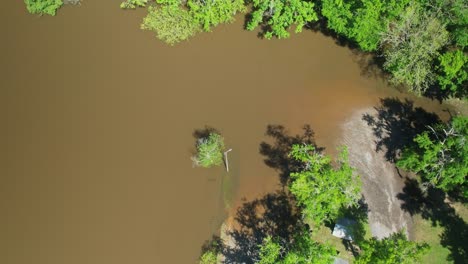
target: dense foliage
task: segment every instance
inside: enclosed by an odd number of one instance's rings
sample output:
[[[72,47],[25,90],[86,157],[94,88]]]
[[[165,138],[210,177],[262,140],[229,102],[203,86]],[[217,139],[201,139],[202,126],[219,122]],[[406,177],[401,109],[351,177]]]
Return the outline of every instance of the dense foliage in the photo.
[[[62,0],[24,0],[25,3],[28,11],[33,14],[46,14],[54,16],[56,13],[57,9],[58,9],[62,6],[63,2]]]
[[[193,159],[196,165],[208,168],[214,166],[221,165],[223,161],[224,140],[222,136],[216,133],[212,133],[206,138],[202,138],[198,139],[197,144],[197,155]]]
[[[303,233],[297,234],[292,245],[285,246],[271,237],[266,238],[260,248],[260,259],[256,262],[259,264],[307,264],[311,263],[318,264],[326,264],[333,263],[334,257],[337,251],[330,246],[321,244],[312,240],[308,231],[304,231]]]
[[[301,32],[303,27],[310,22],[317,21],[318,19],[317,15],[314,9],[314,3],[309,0],[253,0],[253,9],[250,20],[248,21],[246,29],[253,30],[260,25],[267,27],[264,36],[269,39],[275,36],[279,38],[286,38],[290,36],[288,30],[294,23],[296,27],[295,33]]]
[[[304,168],[301,172],[291,173],[292,182],[290,186],[290,190],[294,195],[298,203],[302,208],[304,216],[318,226],[328,220],[333,220],[337,217],[340,210],[344,207],[348,207],[356,204],[360,198],[360,181],[359,177],[353,175],[354,171],[348,162],[348,156],[346,148],[341,153],[337,168],[333,168],[331,159],[316,152],[313,146],[309,145],[293,145],[291,155],[295,159],[304,163]]]
[[[460,189],[468,199],[468,185],[467,181],[468,169],[468,117],[455,117],[449,124],[436,126],[435,128],[428,127],[428,130],[418,135],[414,139],[415,145],[408,148],[403,151],[402,156],[397,163],[398,166],[405,169],[419,174],[425,182],[445,191]]]
[[[379,240],[375,238],[362,242],[360,246],[361,248],[361,252],[354,263],[359,264],[413,264],[420,263],[420,258],[429,248],[428,244],[413,242],[408,240],[403,232],[397,232],[386,238]]]
[[[342,34],[348,38],[355,41],[364,51],[373,51],[378,49],[382,32],[385,32],[389,24],[403,11],[409,0],[352,0],[348,1],[344,0],[322,0],[322,15],[327,18],[328,27],[340,34]]]

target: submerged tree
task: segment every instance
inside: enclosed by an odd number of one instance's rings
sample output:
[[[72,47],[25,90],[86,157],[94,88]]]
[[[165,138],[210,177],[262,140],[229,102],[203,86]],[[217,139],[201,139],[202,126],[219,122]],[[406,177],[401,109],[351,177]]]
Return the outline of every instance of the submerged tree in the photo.
[[[157,33],[157,37],[168,44],[173,45],[181,41],[186,40],[201,30],[200,28],[191,14],[186,10],[182,9],[177,5],[165,5],[163,6],[149,6],[148,14],[144,19],[141,28],[143,29],[155,31]]]
[[[212,26],[216,26],[222,23],[229,23],[234,21],[234,15],[239,12],[246,11],[245,5],[243,0],[190,0],[186,1],[178,0],[157,0],[153,1],[147,0],[127,0],[121,4],[121,8],[126,9],[133,9],[137,7],[143,7],[152,1],[154,4],[148,7],[148,14],[144,19],[141,28],[148,30],[155,31],[158,38],[170,45],[186,40],[200,31],[210,31]]]
[[[291,155],[295,159],[304,163],[303,171],[291,173],[292,182],[290,186],[290,190],[295,196],[299,205],[303,207],[303,213],[305,217],[311,220],[314,225],[320,225],[326,221],[335,219],[342,208],[356,205],[361,196],[360,193],[361,184],[358,176],[354,176],[354,169],[349,165],[348,158],[348,153],[345,148],[341,153],[337,168],[333,168],[331,159],[316,152],[314,146],[303,144],[305,145],[293,145]]]
[[[33,14],[46,14],[54,16],[55,15],[57,10],[63,5],[63,1],[61,0],[24,0],[25,3],[28,11]]]
[[[214,166],[222,165],[223,159],[224,140],[222,136],[216,133],[210,133],[208,137],[204,138],[199,138],[197,144],[197,155],[191,158],[193,159],[195,165],[207,168]]]
[[[439,125],[435,127],[428,127],[428,130],[418,135],[414,139],[415,145],[407,148],[403,152],[401,157],[397,163],[397,166],[416,173],[420,175],[425,183],[447,191],[460,189],[468,199],[468,185],[467,181],[468,169],[468,117],[456,117],[446,125]]]
[[[420,243],[409,241],[404,233],[400,231],[401,232],[395,233],[388,237],[380,240],[373,238],[360,243],[361,253],[356,259],[354,263],[359,264],[413,264],[420,263],[420,259],[424,253],[428,251],[429,247],[426,243]]]

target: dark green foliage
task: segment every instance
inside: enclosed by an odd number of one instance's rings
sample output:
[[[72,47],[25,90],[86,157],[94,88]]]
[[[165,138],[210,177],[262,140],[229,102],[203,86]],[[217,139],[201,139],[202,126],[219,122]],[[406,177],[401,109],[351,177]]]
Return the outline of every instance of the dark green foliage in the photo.
[[[24,0],[25,3],[28,11],[33,14],[46,14],[54,16],[56,13],[57,9],[59,9],[62,5],[63,4],[62,0]]]
[[[386,31],[389,24],[394,19],[403,11],[409,0],[352,0],[348,1],[342,0],[322,0],[322,15],[327,18],[328,27],[354,41],[365,51],[372,51],[377,50],[380,42],[381,34]]]
[[[288,31],[290,27],[294,24],[296,25],[296,33],[301,32],[303,27],[308,23],[318,20],[317,14],[314,9],[314,3],[309,0],[253,0],[253,10],[250,21],[248,21],[246,29],[253,30],[260,25],[267,27],[263,35],[269,39],[274,36],[280,38],[287,38],[290,34]]]
[[[419,261],[421,257],[429,248],[428,244],[412,242],[408,240],[403,232],[393,233],[390,237],[379,240],[375,238],[362,242],[360,245],[362,251],[354,263],[359,264],[413,264],[420,263]]]
[[[466,178],[468,174],[468,145],[467,141],[468,133],[468,117],[455,117],[449,124],[436,126],[435,128],[428,127],[428,130],[418,135],[414,138],[415,146],[407,148],[403,151],[402,156],[397,163],[398,166],[405,169],[419,174],[426,183],[446,191],[460,189],[468,199],[468,186]]]
[[[447,27],[451,34],[451,39],[454,44],[462,48],[468,47],[468,4],[466,0],[419,0],[427,6],[429,11],[435,14]]]
[[[333,263],[333,259],[337,252],[330,246],[321,244],[312,240],[308,231],[303,231],[303,233],[297,234],[292,245],[285,246],[281,245],[281,242],[276,241],[271,237],[266,238],[260,248],[260,260],[256,263],[261,264],[307,264],[311,263],[318,264],[326,264]]]
[[[291,155],[295,159],[304,163],[304,169],[296,173],[291,173],[292,182],[290,185],[290,190],[296,198],[298,205],[302,206],[303,210],[303,214],[306,218],[311,220],[314,225],[318,226],[328,220],[334,220],[338,215],[341,208],[356,205],[360,197],[360,188],[361,184],[359,178],[353,175],[354,169],[349,165],[347,151],[345,148],[341,153],[337,169],[332,166],[331,159],[316,152],[314,147],[310,145],[293,145]]]

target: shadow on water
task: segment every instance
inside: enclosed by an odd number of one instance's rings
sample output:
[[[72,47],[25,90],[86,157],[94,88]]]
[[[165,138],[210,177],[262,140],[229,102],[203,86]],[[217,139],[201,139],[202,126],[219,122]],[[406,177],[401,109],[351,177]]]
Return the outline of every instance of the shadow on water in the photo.
[[[450,201],[446,197],[445,193],[437,189],[429,187],[425,192],[422,191],[417,180],[407,178],[402,192],[396,196],[403,202],[401,208],[413,216],[419,214],[424,219],[431,221],[433,226],[439,225],[444,229],[440,237],[442,246],[450,250],[450,253],[447,260],[456,263],[468,263],[468,245],[467,241],[468,235],[468,225],[450,204]]]
[[[426,130],[428,125],[432,125],[441,121],[435,113],[430,113],[420,107],[415,107],[413,101],[406,99],[403,101],[397,98],[385,98],[380,100],[380,106],[376,107],[377,115],[369,113],[364,114],[362,118],[368,125],[372,127],[374,135],[376,136],[376,152],[385,151],[385,156],[388,161],[395,162],[401,150],[406,146],[413,143],[414,136]]]
[[[289,154],[291,150],[291,146],[295,144],[309,144],[314,146],[318,152],[325,150],[324,148],[318,147],[316,145],[314,137],[314,133],[310,126],[311,125],[303,125],[303,134],[299,134],[294,136],[289,135],[289,134],[285,127],[280,125],[268,125],[265,135],[273,139],[273,143],[262,142],[260,145],[260,152],[265,158],[264,162],[268,166],[274,169],[279,173],[280,181],[284,188],[289,182],[289,176],[291,172],[296,172],[302,167],[302,163],[289,158]]]
[[[198,140],[198,139],[207,138],[208,138],[210,134],[214,133],[217,134],[221,134],[218,130],[214,128],[209,126],[205,126],[204,128],[200,129],[196,129],[192,134],[194,138]]]
[[[273,236],[279,239],[281,242],[286,244],[291,243],[294,235],[305,226],[301,219],[300,211],[296,207],[293,196],[285,191],[276,191],[278,192],[268,194],[260,198],[245,203],[238,209],[235,217],[236,225],[235,229],[227,231],[227,236],[230,241],[224,241],[218,240],[217,245],[222,245],[218,249],[224,257],[224,263],[239,263],[254,264],[259,257],[259,246],[267,236]],[[212,246],[213,240],[205,243]],[[206,250],[206,245],[203,250]]]

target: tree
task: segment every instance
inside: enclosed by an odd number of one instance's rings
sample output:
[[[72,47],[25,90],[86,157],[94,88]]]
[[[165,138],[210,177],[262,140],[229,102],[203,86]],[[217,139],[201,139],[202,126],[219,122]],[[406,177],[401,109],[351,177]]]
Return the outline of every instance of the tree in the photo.
[[[374,51],[378,49],[382,32],[386,31],[388,24],[398,16],[409,2],[409,0],[350,0],[346,1],[340,0],[322,0],[322,15],[327,18],[327,27],[343,35],[357,43],[362,50],[367,51]]]
[[[303,27],[310,22],[317,21],[318,19],[317,15],[314,9],[314,5],[313,1],[307,0],[253,0],[253,11],[251,15],[251,19],[248,22],[246,28],[251,31],[260,25],[263,25],[267,27],[266,32],[265,30],[264,35],[267,39],[271,39],[274,36],[281,38],[286,38],[290,36],[288,30],[294,23],[296,26],[295,32],[297,33],[301,32]]]
[[[423,92],[434,82],[435,76],[432,64],[434,59],[439,55],[438,50],[448,43],[449,35],[443,24],[439,20],[432,12],[426,12],[417,2],[411,2],[397,20],[389,24],[388,28],[382,36],[381,43],[381,47],[386,60],[383,67],[392,74],[391,80],[394,84],[407,86],[410,90],[420,94]]]
[[[238,12],[242,12],[246,10],[243,0],[188,0],[187,4],[194,19],[194,22],[200,25],[206,31],[210,31],[211,26],[216,26],[221,23],[229,23],[234,21],[234,15]]]
[[[446,125],[439,125],[433,128],[429,126],[427,131],[417,135],[414,139],[415,145],[404,149],[401,158],[397,161],[397,166],[416,173],[420,175],[425,183],[447,191],[460,189],[468,199],[468,185],[466,180],[468,173],[468,117],[455,117]]]
[[[451,35],[451,42],[462,49],[468,46],[468,5],[466,0],[420,0],[428,7],[429,11],[435,13],[440,20],[447,25],[447,28]]]
[[[462,96],[468,93],[467,89],[465,85],[468,78],[468,56],[464,54],[461,50],[456,50],[454,51],[449,51],[443,54],[439,58],[439,64],[438,68],[439,72],[437,79],[439,84],[443,90],[449,90],[455,94],[461,94]]]
[[[420,243],[408,241],[406,235],[401,231],[397,233],[395,233],[388,237],[381,240],[374,238],[365,241],[360,244],[361,254],[356,259],[354,263],[359,264],[413,264],[420,263],[420,258],[430,247],[425,243]]]
[[[56,13],[57,9],[58,9],[62,6],[63,2],[62,0],[24,0],[25,3],[28,11],[33,14],[46,14],[54,16]]]
[[[335,219],[338,215],[341,208],[356,205],[360,197],[360,181],[358,176],[354,176],[354,169],[349,165],[348,158],[348,153],[345,147],[342,151],[336,168],[332,167],[331,159],[316,152],[314,146],[303,144],[305,145],[293,145],[292,150],[290,155],[295,159],[304,163],[304,168],[301,172],[291,173],[292,181],[290,185],[290,190],[294,195],[299,205],[303,207],[303,213],[305,217],[311,220],[314,225],[320,225],[325,221]]]
[[[336,254],[336,250],[330,246],[321,244],[312,240],[308,231],[304,230],[304,231],[296,235],[292,244],[288,245],[282,245],[282,243],[277,241],[271,237],[267,237],[263,242],[263,243],[260,247],[260,255],[259,260],[255,263],[262,264],[307,264],[311,263],[318,264],[324,264],[333,263],[334,257]]]
[[[201,30],[200,28],[190,13],[186,10],[182,9],[177,5],[169,4],[171,5],[155,6],[149,6],[148,15],[145,17],[141,26],[142,29],[151,30],[156,32],[158,38],[171,45],[181,41],[186,40]]]
[[[195,164],[206,168],[221,165],[223,161],[223,154],[222,152],[224,148],[224,140],[222,136],[216,133],[210,133],[207,138],[202,138],[198,139],[197,144],[197,156],[192,158]]]

